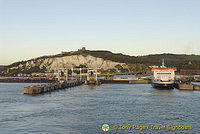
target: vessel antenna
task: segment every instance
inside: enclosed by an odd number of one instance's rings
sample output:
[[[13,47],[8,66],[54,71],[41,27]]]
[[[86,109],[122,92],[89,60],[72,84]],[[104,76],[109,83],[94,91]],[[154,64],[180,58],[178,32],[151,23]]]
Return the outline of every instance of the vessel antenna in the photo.
[[[162,67],[166,66],[164,64],[164,57],[162,60]]]

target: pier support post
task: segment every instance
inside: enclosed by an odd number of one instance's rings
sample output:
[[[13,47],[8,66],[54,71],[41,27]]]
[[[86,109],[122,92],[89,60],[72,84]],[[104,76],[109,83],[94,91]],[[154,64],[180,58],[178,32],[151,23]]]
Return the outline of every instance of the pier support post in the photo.
[[[97,70],[95,70],[96,76],[95,74],[96,78],[96,82],[98,78],[97,74]]]
[[[65,78],[67,82],[68,80],[68,70],[66,68],[65,75],[66,75]]]
[[[80,67],[80,82],[82,79],[82,74],[81,73],[82,69]]]
[[[72,71],[71,78],[73,81],[73,68],[71,69]]]

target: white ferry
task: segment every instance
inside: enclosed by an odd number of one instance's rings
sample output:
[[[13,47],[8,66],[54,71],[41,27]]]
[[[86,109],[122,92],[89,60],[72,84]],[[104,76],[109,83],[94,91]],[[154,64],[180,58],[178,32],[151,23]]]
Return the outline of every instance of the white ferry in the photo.
[[[162,66],[158,67],[152,67],[152,86],[156,88],[166,88],[173,89],[175,80],[175,75],[176,67],[165,67],[164,65],[164,61],[163,59]]]

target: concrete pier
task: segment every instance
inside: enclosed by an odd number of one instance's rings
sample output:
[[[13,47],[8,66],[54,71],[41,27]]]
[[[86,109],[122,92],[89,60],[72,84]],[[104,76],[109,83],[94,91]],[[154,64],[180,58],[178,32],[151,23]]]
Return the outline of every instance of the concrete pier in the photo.
[[[200,91],[200,86],[198,85],[192,84],[195,86],[193,88],[195,89],[193,90]]]
[[[200,91],[200,86],[198,85],[197,85],[190,83],[182,83],[176,82],[175,85],[176,88],[180,90],[186,90],[195,91],[193,90],[197,91]]]
[[[183,90],[194,90],[194,85],[193,84],[189,84],[183,83],[185,84],[179,84],[178,88],[179,87],[178,89]]]
[[[71,81],[71,82],[55,83],[48,84],[38,85],[26,87],[24,87],[24,94],[39,94],[53,91],[67,88],[72,87],[78,86],[83,84],[83,82],[81,81]]]

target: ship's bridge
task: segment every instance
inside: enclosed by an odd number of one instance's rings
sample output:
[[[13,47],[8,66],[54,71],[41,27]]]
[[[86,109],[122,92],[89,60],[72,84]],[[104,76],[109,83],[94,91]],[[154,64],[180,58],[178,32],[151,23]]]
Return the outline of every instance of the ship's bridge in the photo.
[[[176,67],[155,67],[157,68],[152,68],[154,80],[165,81],[170,81],[174,80],[175,73],[176,69]]]

